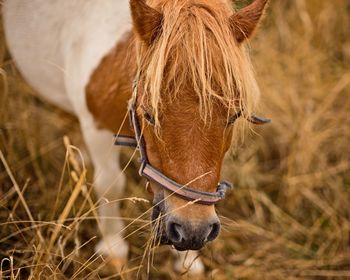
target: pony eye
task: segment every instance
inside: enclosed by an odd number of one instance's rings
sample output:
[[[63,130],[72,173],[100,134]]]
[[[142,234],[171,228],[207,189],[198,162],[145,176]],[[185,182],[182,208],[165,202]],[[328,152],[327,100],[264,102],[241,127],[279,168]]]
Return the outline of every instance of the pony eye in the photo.
[[[145,110],[143,115],[146,121],[152,125],[155,125],[155,122],[154,117],[148,112],[146,111]]]
[[[237,119],[241,117],[242,113],[241,111],[237,112],[236,112],[228,118],[227,123],[227,125],[231,125],[234,124]]]

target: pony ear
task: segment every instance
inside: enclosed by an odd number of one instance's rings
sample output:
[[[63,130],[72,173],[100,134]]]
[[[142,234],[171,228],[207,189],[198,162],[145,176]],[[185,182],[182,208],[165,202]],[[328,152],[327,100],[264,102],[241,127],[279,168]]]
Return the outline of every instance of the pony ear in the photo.
[[[234,34],[236,40],[240,43],[252,36],[262,16],[266,5],[268,0],[255,0],[254,2],[239,11],[230,17],[230,24]]]
[[[147,5],[145,0],[130,0],[131,13],[135,30],[139,37],[146,43],[151,44],[157,37],[160,34],[163,15],[159,12]]]

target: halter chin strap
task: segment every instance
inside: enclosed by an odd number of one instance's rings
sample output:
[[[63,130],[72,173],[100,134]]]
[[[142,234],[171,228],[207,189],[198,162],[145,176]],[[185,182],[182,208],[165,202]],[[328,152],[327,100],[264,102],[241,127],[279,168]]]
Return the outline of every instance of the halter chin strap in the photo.
[[[138,148],[141,156],[141,166],[139,170],[139,175],[144,177],[156,183],[165,189],[188,201],[195,201],[200,204],[211,205],[215,204],[225,198],[226,190],[232,188],[232,184],[226,181],[220,182],[216,192],[205,192],[194,189],[178,183],[166,176],[160,171],[153,167],[149,162],[147,157],[145,141],[141,131],[141,129],[136,112],[136,108],[134,99],[132,99],[129,104],[129,118],[135,134],[135,137],[120,135],[115,135],[115,145],[125,146],[129,147]]]

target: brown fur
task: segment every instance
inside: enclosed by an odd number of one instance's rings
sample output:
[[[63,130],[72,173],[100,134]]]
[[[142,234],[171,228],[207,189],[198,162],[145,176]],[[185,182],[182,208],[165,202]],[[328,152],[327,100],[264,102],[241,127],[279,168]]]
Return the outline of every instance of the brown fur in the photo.
[[[173,98],[185,89],[191,88],[192,93],[197,97],[201,116],[206,122],[211,119],[215,102],[220,102],[226,109],[228,114],[243,108],[245,114],[249,115],[254,109],[259,98],[259,91],[245,46],[238,44],[232,31],[230,20],[232,13],[232,7],[227,1],[219,0],[180,0],[168,1],[151,0],[150,5],[162,11],[163,17],[162,26],[158,28],[161,32],[161,36],[150,46],[146,44],[139,44],[139,69],[142,69],[141,77],[142,83],[142,102],[147,104],[152,111],[156,121],[156,128],[160,130],[160,124],[158,120],[162,110],[163,103],[167,104],[171,103]],[[174,86],[174,90],[169,89]]]
[[[211,192],[215,191],[220,175],[223,158],[230,145],[233,135],[231,127],[226,126],[227,117],[239,109],[244,109],[244,114],[250,114],[255,107],[259,96],[259,91],[245,47],[238,43],[242,41],[237,32],[232,29],[233,24],[243,31],[244,37],[249,36],[258,22],[258,18],[266,1],[256,0],[256,3],[245,9],[240,16],[232,16],[231,4],[223,0],[151,0],[147,2],[152,8],[148,7],[143,0],[132,0],[131,5],[136,41],[130,33],[124,41],[119,43],[113,51],[105,57],[93,75],[87,89],[87,100],[89,108],[100,125],[117,133],[126,113],[127,101],[131,94],[132,80],[139,71],[138,98],[138,114],[141,121],[150,163],[166,175],[180,183],[185,184],[201,177],[190,184],[193,188]],[[214,207],[199,205],[191,205],[185,210],[180,210],[177,215],[186,216],[188,220],[196,221],[215,215]],[[184,205],[185,201],[174,196],[167,200],[167,210],[173,210]],[[143,117],[144,108],[154,115],[156,122],[156,127],[149,125]],[[121,132],[129,134],[128,125],[124,125]],[[162,15],[162,21],[159,21],[158,13]],[[147,23],[146,28],[141,27],[143,22]],[[241,17],[247,14],[247,19]],[[154,191],[160,191],[154,186]]]
[[[126,135],[133,135],[127,118],[123,125],[123,121],[127,115],[127,103],[131,96],[132,84],[136,71],[134,37],[131,31],[124,38],[110,53],[105,56],[91,77],[90,81],[86,88],[86,97],[88,108],[93,115],[99,127],[108,129],[115,133],[119,133]]]
[[[233,32],[238,42],[242,42],[248,38],[251,37],[257,27],[263,13],[268,0],[257,0],[250,5],[244,8],[238,12],[231,16],[230,21]]]
[[[146,43],[151,44],[159,34],[161,30],[161,24],[163,19],[162,14],[157,11],[149,6],[142,0],[131,0],[130,3],[133,21],[135,30],[138,36]]]

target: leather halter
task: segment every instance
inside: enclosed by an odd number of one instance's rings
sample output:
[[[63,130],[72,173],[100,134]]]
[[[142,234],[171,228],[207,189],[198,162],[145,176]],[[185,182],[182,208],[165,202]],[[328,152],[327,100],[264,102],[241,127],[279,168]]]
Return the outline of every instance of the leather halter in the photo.
[[[140,155],[141,166],[139,170],[139,175],[144,177],[156,183],[165,189],[188,201],[195,201],[195,203],[207,205],[213,205],[225,198],[225,194],[227,190],[232,188],[232,183],[225,181],[219,182],[216,192],[208,192],[200,191],[178,183],[165,175],[160,171],[153,167],[148,160],[146,149],[146,145],[137,116],[136,109],[137,85],[137,80],[136,78],[133,88],[133,96],[129,102],[129,120],[134,131],[135,137],[120,135],[115,135],[115,145],[131,147],[139,149]]]

